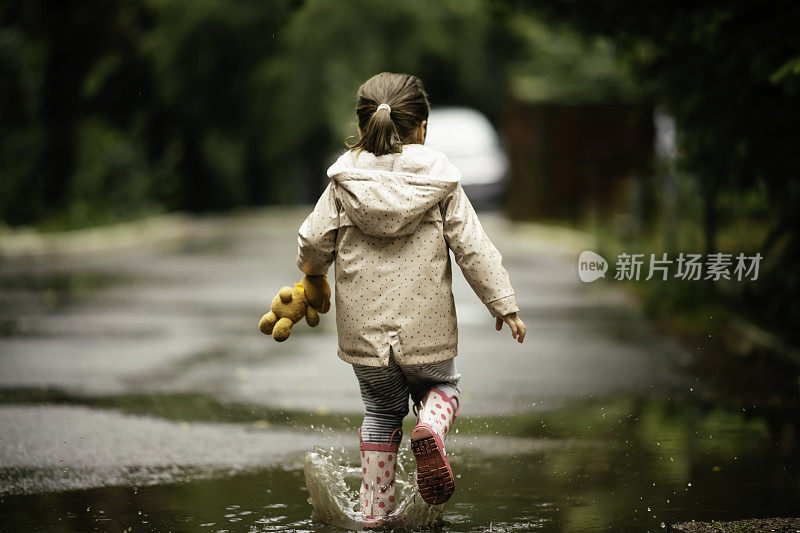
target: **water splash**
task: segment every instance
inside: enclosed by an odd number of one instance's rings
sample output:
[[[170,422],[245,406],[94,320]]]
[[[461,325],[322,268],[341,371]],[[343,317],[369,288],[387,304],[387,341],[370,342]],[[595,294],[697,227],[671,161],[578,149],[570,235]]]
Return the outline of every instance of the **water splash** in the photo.
[[[359,506],[359,491],[361,480],[361,468],[351,465],[344,449],[325,449],[317,447],[312,451],[306,452],[303,463],[306,483],[310,496],[308,501],[313,507],[312,519],[329,526],[355,531],[362,530],[362,516]],[[408,530],[435,526],[441,523],[444,505],[429,505],[424,502],[418,492],[416,482],[416,473],[407,471],[405,465],[414,465],[414,460],[407,446],[398,452],[396,480],[396,496],[397,506],[388,519],[395,530]]]

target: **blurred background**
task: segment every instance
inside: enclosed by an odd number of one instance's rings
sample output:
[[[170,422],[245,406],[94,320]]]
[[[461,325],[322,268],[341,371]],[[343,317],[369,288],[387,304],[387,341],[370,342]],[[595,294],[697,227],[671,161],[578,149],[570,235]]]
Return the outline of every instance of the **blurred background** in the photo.
[[[585,376],[539,396],[593,398],[596,375],[606,375],[621,420],[649,408],[660,409],[658,420],[635,438],[661,443],[660,427],[678,442],[685,433],[701,440],[678,448],[710,471],[755,447],[762,455],[732,478],[708,483],[706,494],[768,468],[773,473],[770,496],[756,500],[742,487],[704,515],[700,498],[666,519],[755,516],[770,509],[785,514],[797,492],[800,340],[800,219],[800,5],[791,1],[718,3],[521,1],[255,0],[0,0],[0,266],[2,282],[2,366],[4,404],[89,405],[171,420],[297,426],[307,406],[331,427],[349,430],[357,423],[358,404],[275,405],[256,411],[273,389],[234,393],[209,377],[231,371],[235,387],[245,387],[265,357],[283,357],[266,339],[250,339],[231,363],[231,339],[254,333],[260,306],[293,277],[294,232],[325,185],[325,170],[356,131],[354,109],[357,86],[379,71],[409,72],[423,79],[432,104],[428,144],[446,152],[463,173],[465,189],[503,253],[520,296],[523,318],[546,325],[560,317],[569,322],[542,351],[584,354],[588,359],[555,363],[549,378]],[[763,258],[756,281],[652,281],[576,283],[575,261],[581,249],[593,249],[613,263],[619,253],[760,253]],[[592,439],[596,402],[552,420],[573,420],[553,434],[541,428],[535,391],[518,384],[527,408],[487,410],[474,416],[526,415],[516,428],[527,437]],[[622,369],[669,351],[680,369],[672,378],[647,365],[623,378],[614,365],[591,367],[592,349],[574,342],[594,335],[625,344],[632,358],[617,361]],[[615,501],[596,524],[588,515],[546,518],[555,531],[599,527],[657,527],[663,519]],[[667,383],[686,393],[703,384],[704,401],[657,408],[630,391]],[[45,451],[40,459],[4,458],[8,495],[48,485],[20,473],[48,464]],[[731,437],[712,459],[691,451],[705,445],[695,426],[683,427],[687,413],[703,424],[723,424]],[[110,368],[98,351],[120,351],[115,335],[126,337],[131,361],[143,350],[153,354],[124,370]],[[148,389],[150,371],[162,372],[168,359],[170,380],[211,365],[169,394]],[[323,344],[299,333],[293,353],[335,349],[335,331],[328,330]],[[33,503],[20,496],[5,505],[21,522]],[[95,388],[104,371],[126,373],[117,388]],[[458,300],[462,330],[482,310]],[[450,525],[457,531],[492,523],[487,514]],[[551,479],[557,494],[568,494],[573,474]],[[177,314],[215,323],[201,333]],[[71,514],[98,493],[64,503]],[[17,442],[37,441],[40,432],[34,424]],[[5,430],[28,416],[22,412],[5,417]],[[617,484],[604,477],[591,499]],[[341,394],[356,395],[345,371]],[[76,486],[126,486],[126,477],[111,482]],[[461,279],[456,298],[473,298]],[[625,477],[631,499],[642,489]],[[302,497],[291,520],[304,520]],[[157,325],[172,332],[162,347]],[[160,305],[159,325],[145,320]],[[71,359],[66,362],[58,347],[66,342]],[[158,248],[140,247],[151,235]],[[683,489],[693,469],[678,478]]]
[[[722,6],[677,8],[665,2],[638,8],[622,1],[579,7],[566,2],[352,2],[345,9],[333,2],[186,0],[7,2],[1,3],[0,84],[0,220],[8,226],[33,225],[44,230],[81,228],[171,211],[209,212],[253,206],[314,202],[324,184],[320,177],[354,131],[354,90],[371,75],[384,70],[413,73],[424,79],[434,107],[463,106],[483,114],[494,126],[510,163],[507,184],[473,194],[476,205],[511,188],[498,204],[510,217],[583,224],[624,239],[646,238],[657,250],[760,250],[767,260],[759,287],[731,288],[741,308],[796,344],[799,315],[792,303],[798,296],[797,258],[798,164],[796,155],[800,69],[795,28],[798,7],[777,1],[760,8],[736,1]],[[474,146],[452,136],[464,124],[441,119],[445,151],[477,151]],[[487,173],[501,173],[507,162],[499,161]]]

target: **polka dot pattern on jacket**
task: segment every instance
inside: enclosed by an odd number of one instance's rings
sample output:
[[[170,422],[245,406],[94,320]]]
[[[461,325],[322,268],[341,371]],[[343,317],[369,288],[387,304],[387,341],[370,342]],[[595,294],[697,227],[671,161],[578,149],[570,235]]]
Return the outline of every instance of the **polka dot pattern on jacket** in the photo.
[[[376,156],[368,152],[345,152],[328,171],[331,181],[299,231],[297,264],[305,274],[324,274],[335,261],[335,304],[340,358],[350,363],[373,366],[388,366],[390,345],[399,364],[423,364],[456,357],[458,336],[455,305],[451,289],[452,273],[450,250],[468,282],[494,317],[518,311],[514,292],[500,254],[486,235],[474,210],[460,184],[460,174],[442,153],[421,145],[406,145],[402,153]]]

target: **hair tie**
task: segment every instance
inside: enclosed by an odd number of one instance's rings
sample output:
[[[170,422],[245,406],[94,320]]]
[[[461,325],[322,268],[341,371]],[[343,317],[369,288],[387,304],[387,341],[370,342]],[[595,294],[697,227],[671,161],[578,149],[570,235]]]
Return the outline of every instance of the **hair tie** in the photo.
[[[376,113],[382,109],[386,108],[385,109],[390,113],[391,113],[391,108],[388,104],[384,103],[383,103],[379,105],[376,110]]]

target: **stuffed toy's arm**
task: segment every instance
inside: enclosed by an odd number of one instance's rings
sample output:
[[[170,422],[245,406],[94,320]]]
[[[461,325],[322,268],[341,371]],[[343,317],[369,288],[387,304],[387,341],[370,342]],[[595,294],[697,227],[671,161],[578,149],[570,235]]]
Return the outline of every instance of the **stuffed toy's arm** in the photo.
[[[297,264],[301,271],[308,275],[322,275],[326,274],[335,257],[335,245],[339,222],[338,212],[333,187],[333,182],[330,182],[321,196],[312,212],[303,223],[298,232],[298,245]]]

